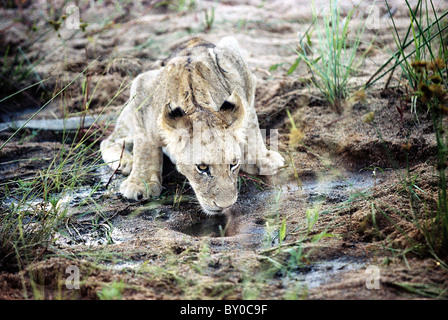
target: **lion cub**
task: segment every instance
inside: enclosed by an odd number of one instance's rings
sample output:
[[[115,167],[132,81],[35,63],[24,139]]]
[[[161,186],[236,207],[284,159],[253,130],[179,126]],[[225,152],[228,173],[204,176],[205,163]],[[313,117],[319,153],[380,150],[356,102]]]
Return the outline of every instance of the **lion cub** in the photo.
[[[115,129],[111,136],[101,143],[102,159],[115,170],[118,166],[122,173],[130,176],[120,185],[120,191],[124,197],[137,200],[162,194],[162,152],[166,153],[175,164],[179,172],[186,176],[193,189],[202,208],[208,214],[221,213],[236,202],[238,173],[240,169],[250,174],[274,174],[285,162],[280,154],[266,148],[260,131],[257,117],[254,107],[255,79],[239,50],[237,41],[231,37],[225,37],[216,45],[197,38],[192,39],[179,46],[168,59],[156,62],[158,68],[141,74],[133,81],[129,100],[119,116]]]

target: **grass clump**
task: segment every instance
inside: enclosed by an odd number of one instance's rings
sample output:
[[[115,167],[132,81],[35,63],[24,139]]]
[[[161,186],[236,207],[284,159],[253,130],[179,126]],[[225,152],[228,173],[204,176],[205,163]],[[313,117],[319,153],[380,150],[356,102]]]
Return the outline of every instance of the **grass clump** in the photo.
[[[105,165],[101,161],[101,156],[97,146],[106,128],[95,122],[87,129],[83,129],[81,122],[79,129],[70,131],[63,129],[60,144],[56,144],[52,151],[43,149],[42,153],[47,152],[45,159],[35,159],[37,161],[44,161],[46,166],[37,172],[31,172],[24,177],[20,176],[7,180],[3,178],[0,182],[0,269],[17,270],[23,269],[28,263],[44,255],[48,248],[54,241],[58,230],[68,218],[68,209],[72,193],[79,188],[87,184],[91,186],[91,195],[101,187],[101,183],[96,183],[96,171],[99,167]],[[86,69],[36,111],[22,126],[11,134],[0,146],[0,152],[7,152],[5,147],[10,143],[14,143],[14,138],[23,130],[26,124],[30,121],[52,101],[58,97],[83,74],[90,66]],[[10,162],[32,161],[33,159],[13,160]]]
[[[435,78],[429,79],[427,71],[431,71],[434,76],[439,75],[439,81],[446,85],[446,81],[443,76],[446,71],[446,61],[448,57],[445,35],[448,29],[448,25],[445,21],[448,14],[448,11],[439,13],[431,0],[419,0],[412,9],[408,1],[404,1],[409,11],[409,24],[404,34],[400,33],[393,16],[392,11],[387,0],[386,3],[390,17],[391,29],[395,41],[396,49],[385,63],[383,63],[366,83],[365,87],[368,88],[387,75],[388,75],[386,86],[390,84],[391,80],[395,78],[401,86],[405,86],[409,92],[414,106],[419,96],[419,91],[423,82],[429,80],[438,80]],[[401,75],[394,76],[397,69],[401,70]],[[392,66],[388,67],[392,61],[394,62]]]
[[[208,10],[205,10],[204,13],[204,18],[205,26],[204,30],[205,32],[209,32],[212,28],[215,20],[215,9],[213,6],[210,10],[210,14]]]
[[[21,269],[28,263],[44,253],[53,242],[58,229],[68,217],[68,206],[71,193],[78,188],[94,179],[94,171],[101,165],[99,153],[94,151],[92,145],[86,145],[82,142],[76,142],[71,146],[55,150],[48,167],[37,174],[28,178],[20,178],[2,182],[0,186],[2,190],[2,214],[0,214],[0,267],[16,269]],[[93,188],[92,192],[99,186]]]
[[[326,100],[331,103],[337,113],[342,113],[344,104],[349,95],[351,76],[355,73],[365,58],[365,53],[358,57],[357,54],[365,27],[363,24],[352,30],[350,23],[356,7],[349,11],[346,17],[342,19],[339,5],[337,0],[332,0],[329,4],[328,14],[322,14],[322,19],[319,19],[321,13],[317,11],[315,5],[312,6],[313,11],[314,31],[317,37],[317,42],[313,44],[309,39],[305,42],[301,41],[298,49],[296,52],[304,61],[310,69],[312,73],[312,82],[320,91]]]
[[[448,11],[439,14],[431,0],[419,0],[412,8],[409,2],[405,1],[409,14],[409,24],[403,35],[396,26],[388,1],[386,2],[391,18],[391,24],[397,50],[391,54],[391,58],[382,65],[366,84],[367,88],[389,73],[386,87],[394,77],[394,73],[396,69],[402,70],[400,76],[395,78],[401,86],[405,88],[406,95],[404,99],[410,104],[410,110],[414,120],[419,123],[419,115],[423,114],[428,121],[432,121],[433,134],[435,139],[434,172],[436,191],[435,195],[430,195],[421,188],[422,178],[411,171],[409,155],[411,146],[409,142],[403,146],[407,161],[405,173],[401,178],[402,184],[400,195],[409,202],[409,210],[393,210],[385,204],[386,209],[382,209],[378,203],[372,202],[372,211],[376,212],[387,219],[403,237],[409,245],[405,252],[410,251],[422,257],[431,256],[443,267],[448,269],[448,214],[446,173],[448,154],[448,137],[444,123],[444,117],[448,112],[446,105],[448,101],[447,88],[446,62],[448,58],[448,52],[444,35],[446,27],[442,20],[448,15]],[[417,239],[411,236],[395,222],[394,216],[400,217],[413,224],[421,237]],[[402,121],[404,111],[409,109],[407,105],[399,110]],[[396,61],[391,68],[386,68],[391,61]],[[392,161],[396,166],[389,149],[386,149]],[[381,140],[384,142],[378,128],[376,128]],[[391,249],[396,252],[396,247]],[[431,199],[430,204],[427,197]]]

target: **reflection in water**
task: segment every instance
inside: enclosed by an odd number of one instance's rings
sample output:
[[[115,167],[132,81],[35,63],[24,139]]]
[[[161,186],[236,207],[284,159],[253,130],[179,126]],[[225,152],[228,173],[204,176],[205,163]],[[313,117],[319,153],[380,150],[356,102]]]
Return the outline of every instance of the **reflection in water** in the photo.
[[[180,229],[181,232],[191,236],[204,237],[204,236],[211,237],[224,237],[233,236],[238,234],[238,225],[235,219],[233,219],[232,214],[222,214],[224,215],[205,216],[197,222]]]

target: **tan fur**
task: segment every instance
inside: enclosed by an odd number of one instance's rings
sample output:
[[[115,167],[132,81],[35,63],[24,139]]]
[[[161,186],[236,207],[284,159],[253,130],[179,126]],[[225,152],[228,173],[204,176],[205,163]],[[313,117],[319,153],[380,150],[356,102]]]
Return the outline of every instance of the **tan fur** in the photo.
[[[124,142],[125,148],[121,161],[120,170],[129,177],[121,184],[120,191],[124,197],[137,200],[143,198],[160,195],[162,187],[162,148],[176,165],[178,170],[187,177],[204,211],[210,214],[221,212],[235,203],[237,199],[237,182],[239,169],[251,174],[275,174],[278,168],[283,165],[283,159],[277,152],[268,150],[263,141],[254,107],[255,79],[239,51],[236,40],[227,36],[216,46],[208,42],[195,38],[180,45],[168,59],[157,62],[159,68],[139,75],[133,82],[129,100],[119,117],[114,133],[100,145],[104,161],[114,168],[118,165]],[[208,165],[209,173],[205,174],[196,167],[201,164]],[[240,166],[234,166],[239,158]]]

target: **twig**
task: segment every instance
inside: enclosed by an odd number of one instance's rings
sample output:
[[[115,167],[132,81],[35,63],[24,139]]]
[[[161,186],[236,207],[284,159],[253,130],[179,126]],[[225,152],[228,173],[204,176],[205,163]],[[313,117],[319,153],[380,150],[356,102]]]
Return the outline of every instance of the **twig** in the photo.
[[[327,124],[324,125],[324,127],[329,127],[335,123],[341,121],[339,120],[344,120],[342,119],[346,118],[346,116],[343,116],[339,117],[332,121]]]
[[[274,187],[261,179],[257,179],[246,173],[242,172],[240,172],[239,175],[255,183],[260,183],[268,187]]]

